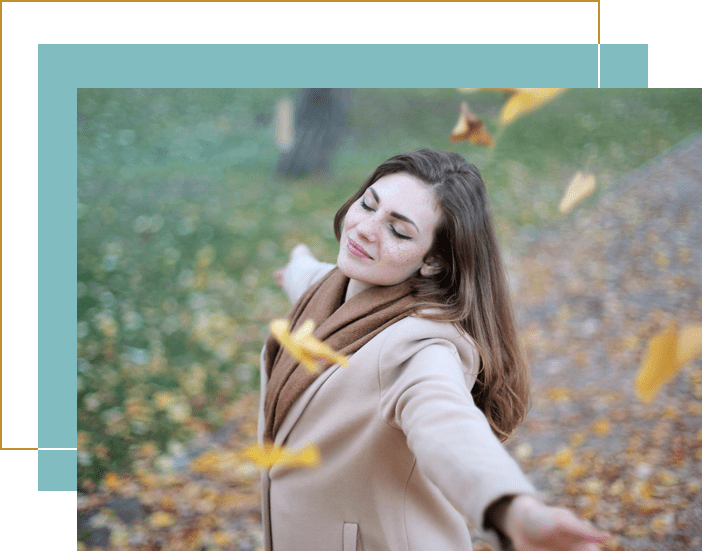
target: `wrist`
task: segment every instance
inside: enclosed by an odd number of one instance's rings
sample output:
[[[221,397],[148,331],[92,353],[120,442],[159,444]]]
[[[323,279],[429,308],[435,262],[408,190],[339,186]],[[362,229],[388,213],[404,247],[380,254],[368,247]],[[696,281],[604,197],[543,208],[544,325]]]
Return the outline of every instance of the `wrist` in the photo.
[[[515,536],[518,531],[520,526],[524,524],[525,518],[528,511],[533,511],[535,507],[539,507],[543,505],[540,501],[529,495],[525,494],[520,495],[514,496],[503,510],[503,514],[500,520],[501,523],[500,528],[505,535],[514,541]]]
[[[525,522],[529,511],[534,511],[545,506],[542,502],[531,495],[525,494],[503,496],[488,507],[485,516],[484,528],[495,530],[503,545],[506,547],[508,542],[513,543],[518,536],[521,527]]]
[[[513,501],[518,495],[505,495],[495,501],[486,509],[484,517],[483,528],[488,531],[493,529],[499,543],[499,548],[503,550],[507,550],[511,551],[513,549],[511,536],[507,533],[506,525],[507,513]]]

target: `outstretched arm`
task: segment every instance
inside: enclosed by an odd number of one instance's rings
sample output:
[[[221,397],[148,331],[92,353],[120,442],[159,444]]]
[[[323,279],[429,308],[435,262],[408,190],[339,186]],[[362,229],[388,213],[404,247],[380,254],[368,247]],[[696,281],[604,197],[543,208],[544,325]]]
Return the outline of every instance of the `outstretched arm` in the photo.
[[[518,495],[514,497],[502,499],[488,509],[486,516],[486,524],[495,526],[503,534],[510,539],[515,551],[598,551],[598,545],[606,542],[609,536],[581,520],[567,509],[547,506],[531,495]]]
[[[301,256],[308,256],[313,257],[313,253],[306,244],[297,244],[292,250],[290,254],[290,262]],[[282,287],[283,285],[283,276],[285,268],[281,268],[275,271],[274,276],[278,285]]]
[[[305,291],[311,285],[329,272],[335,265],[323,262],[316,259],[307,245],[303,244],[299,244],[292,249],[289,262],[285,267],[275,272],[274,276],[277,282],[284,290],[292,304],[296,303]]]

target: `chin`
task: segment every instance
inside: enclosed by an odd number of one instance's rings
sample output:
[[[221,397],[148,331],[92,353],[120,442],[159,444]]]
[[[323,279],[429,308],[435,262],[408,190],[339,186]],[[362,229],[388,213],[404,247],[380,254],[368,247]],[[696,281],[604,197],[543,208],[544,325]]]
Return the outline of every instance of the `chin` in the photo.
[[[357,270],[354,269],[354,266],[350,265],[349,259],[345,258],[344,257],[343,253],[340,253],[337,259],[337,266],[340,271],[346,276],[353,279],[357,278]]]
[[[365,275],[363,268],[354,263],[354,259],[349,257],[350,253],[343,251],[341,251],[337,259],[337,268],[347,277],[362,282],[366,281]]]

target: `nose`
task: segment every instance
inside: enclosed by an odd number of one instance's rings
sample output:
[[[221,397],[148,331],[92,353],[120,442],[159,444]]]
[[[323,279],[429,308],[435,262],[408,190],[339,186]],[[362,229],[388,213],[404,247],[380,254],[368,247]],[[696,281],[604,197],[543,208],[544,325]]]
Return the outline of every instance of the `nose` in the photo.
[[[376,238],[377,226],[377,222],[374,216],[366,216],[362,221],[358,223],[356,227],[357,235],[362,238],[369,242],[374,242]]]

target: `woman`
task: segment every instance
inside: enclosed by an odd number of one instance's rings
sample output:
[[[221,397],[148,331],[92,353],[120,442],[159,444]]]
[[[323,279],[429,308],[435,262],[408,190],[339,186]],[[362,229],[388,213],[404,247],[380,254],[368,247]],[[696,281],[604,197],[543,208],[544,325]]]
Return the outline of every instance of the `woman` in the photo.
[[[523,550],[594,550],[607,537],[565,510],[545,506],[501,443],[524,417],[528,400],[528,371],[518,345],[508,293],[484,185],[477,169],[457,154],[426,149],[393,157],[379,166],[363,187],[340,208],[333,223],[340,246],[336,266],[317,261],[305,245],[294,248],[289,264],[276,275],[294,305],[289,315],[293,330],[309,319],[315,320],[315,336],[351,359],[349,367],[328,366],[319,374],[311,374],[269,337],[262,356],[262,393],[259,437],[297,450],[312,442],[320,449],[321,464],[314,469],[292,469],[277,465],[263,475],[263,520],[266,549],[275,551],[382,550],[471,550],[471,541],[464,519],[483,529],[495,545]]]

